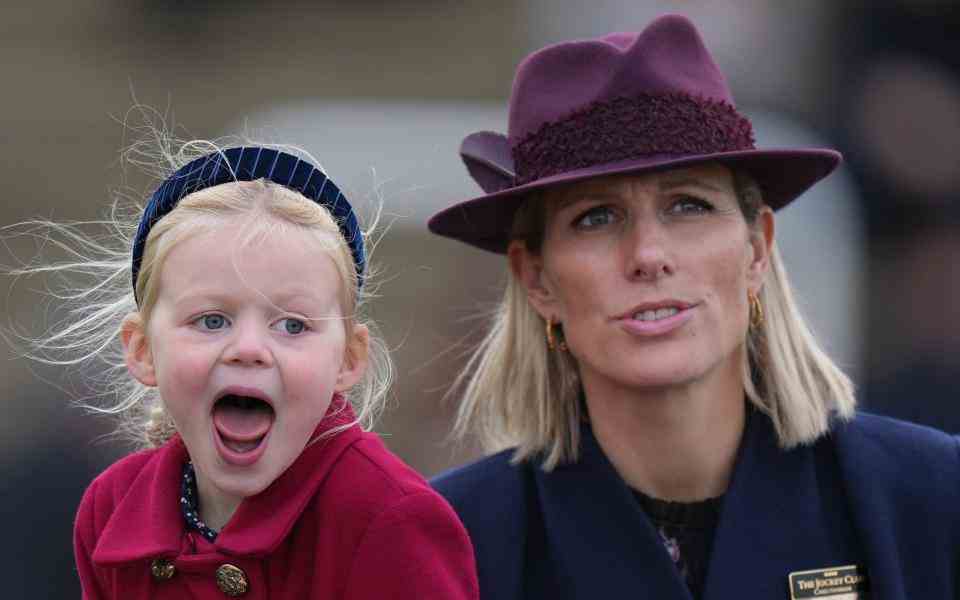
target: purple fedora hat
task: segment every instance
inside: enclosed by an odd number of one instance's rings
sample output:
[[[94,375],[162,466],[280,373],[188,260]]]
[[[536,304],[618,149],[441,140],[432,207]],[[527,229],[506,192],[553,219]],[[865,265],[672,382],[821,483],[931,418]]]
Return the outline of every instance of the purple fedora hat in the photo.
[[[684,16],[668,15],[656,19],[640,33],[614,33],[601,38],[559,43],[530,54],[518,67],[510,99],[508,135],[482,131],[465,137],[459,150],[466,167],[486,195],[456,204],[433,215],[428,224],[430,231],[494,252],[505,252],[514,214],[525,194],[532,191],[603,175],[638,173],[715,160],[751,174],[760,184],[766,203],[775,210],[781,208],[836,168],[842,156],[834,150],[810,148],[756,149],[750,122],[736,110],[728,85],[693,24]]]

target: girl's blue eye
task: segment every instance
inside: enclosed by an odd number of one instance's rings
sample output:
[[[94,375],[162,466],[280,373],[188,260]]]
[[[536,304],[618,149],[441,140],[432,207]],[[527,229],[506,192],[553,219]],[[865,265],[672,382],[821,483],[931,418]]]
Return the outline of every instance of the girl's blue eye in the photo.
[[[280,323],[284,332],[291,335],[297,335],[305,331],[307,327],[305,322],[303,320],[295,318],[285,318],[280,321]]]
[[[596,206],[588,210],[575,219],[574,226],[579,229],[589,229],[612,224],[615,219],[615,214],[611,208],[606,206]]]
[[[226,318],[224,316],[217,314],[208,314],[200,316],[195,322],[203,329],[210,330],[218,330],[224,328],[227,324]]]

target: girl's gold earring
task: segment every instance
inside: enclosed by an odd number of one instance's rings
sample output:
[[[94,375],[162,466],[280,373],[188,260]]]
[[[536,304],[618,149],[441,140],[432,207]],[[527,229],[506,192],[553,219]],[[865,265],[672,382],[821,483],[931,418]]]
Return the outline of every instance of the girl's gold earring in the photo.
[[[559,335],[555,335],[553,317],[549,317],[546,321],[546,339],[548,348],[552,351],[554,350],[558,350],[562,352],[566,352],[568,348],[562,336],[562,331],[559,332]],[[561,326],[557,323],[558,328]]]
[[[752,291],[748,291],[748,299],[750,307],[750,326],[755,329],[759,328],[764,322],[765,318],[762,304],[757,294]]]

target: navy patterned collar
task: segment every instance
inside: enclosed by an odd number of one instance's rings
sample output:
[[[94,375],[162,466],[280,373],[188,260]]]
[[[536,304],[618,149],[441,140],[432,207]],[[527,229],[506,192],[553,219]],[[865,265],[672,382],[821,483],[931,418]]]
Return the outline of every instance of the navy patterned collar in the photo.
[[[180,506],[182,514],[188,528],[196,531],[212,544],[218,536],[217,532],[205,525],[199,515],[199,502],[195,472],[191,461],[186,461],[182,470]]]

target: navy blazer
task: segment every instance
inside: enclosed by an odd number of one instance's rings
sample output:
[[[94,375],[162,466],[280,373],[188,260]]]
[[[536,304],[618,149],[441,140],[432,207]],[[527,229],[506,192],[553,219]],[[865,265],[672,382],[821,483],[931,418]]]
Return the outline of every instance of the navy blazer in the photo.
[[[770,418],[751,410],[729,488],[725,494],[712,547],[703,596],[705,600],[790,598],[788,575],[793,572],[856,564],[867,576],[872,600],[955,600],[960,597],[960,439],[938,431],[882,417],[860,414],[850,423],[837,425],[816,443],[785,451],[779,448]],[[548,598],[552,600],[632,597],[662,600],[690,600],[691,595],[648,518],[603,453],[588,427],[584,426],[580,460],[546,474],[533,461],[511,466],[509,450],[437,477],[432,484],[449,501],[467,527],[476,551],[481,597],[486,600]]]

